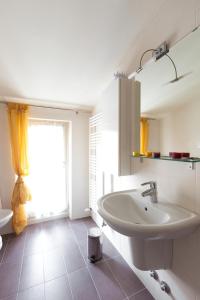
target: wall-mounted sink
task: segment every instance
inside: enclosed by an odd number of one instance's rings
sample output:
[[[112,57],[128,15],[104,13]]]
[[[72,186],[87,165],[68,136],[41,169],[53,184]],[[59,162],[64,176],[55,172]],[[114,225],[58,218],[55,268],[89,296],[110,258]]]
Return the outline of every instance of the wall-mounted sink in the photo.
[[[195,229],[200,223],[200,216],[177,205],[170,203],[153,203],[142,197],[140,190],[132,190],[128,191],[118,192],[106,195],[99,199],[98,204],[98,212],[107,223],[114,229],[120,233],[129,236],[146,239],[174,239],[188,234],[195,230]]]
[[[170,268],[172,260],[173,248],[173,241],[178,238],[192,233],[200,224],[200,216],[175,204],[158,202],[153,204],[147,197],[143,198],[140,190],[129,190],[127,191],[117,192],[105,195],[98,200],[98,212],[110,227],[120,234],[122,248],[129,253],[129,258],[136,267],[143,270],[148,270],[165,269]]]

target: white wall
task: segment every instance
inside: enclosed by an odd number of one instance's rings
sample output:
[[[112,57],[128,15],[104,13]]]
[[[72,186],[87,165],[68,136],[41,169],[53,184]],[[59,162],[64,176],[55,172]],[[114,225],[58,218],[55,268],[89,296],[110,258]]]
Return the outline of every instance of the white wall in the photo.
[[[145,160],[141,164],[138,159],[134,159],[135,175],[123,177],[114,177],[114,191],[133,188],[138,186],[143,182],[150,180],[156,180],[158,184],[159,201],[171,201],[200,214],[200,164],[196,164],[196,170],[189,169],[189,164],[181,162],[174,162]],[[173,262],[171,270],[158,271],[160,280],[165,280],[169,285],[173,294],[169,296],[161,291],[159,283],[151,278],[148,272],[138,270],[133,267],[135,271],[153,295],[158,300],[200,300],[200,230],[198,230],[190,236],[177,240],[174,244],[173,251]],[[137,67],[142,52],[149,48],[157,46],[165,40],[172,45],[189,33],[197,24],[200,24],[200,1],[194,0],[169,0],[164,3],[158,13],[155,17],[142,32],[137,41],[137,48],[133,47],[129,49],[122,65],[127,61],[127,70],[134,71]],[[117,248],[123,250],[125,247],[120,234],[116,233],[111,230],[108,234]],[[111,181],[112,174],[106,174],[105,177],[106,192],[111,192],[112,188]],[[199,132],[193,126],[193,134],[195,131],[195,140]],[[100,106],[98,103],[95,112],[100,112]],[[196,121],[198,116],[195,114]]]
[[[90,114],[83,112],[77,113],[70,111],[53,109],[43,108],[31,107],[30,112],[30,117],[35,118],[70,121],[71,127],[71,193],[69,201],[70,207],[70,218],[80,218],[88,215],[83,210],[88,207],[89,198],[88,200],[88,155],[89,157],[88,148],[88,121]],[[2,204],[3,208],[10,208],[10,204],[13,186],[14,186],[14,174],[12,169],[8,122],[7,117],[6,105],[0,103],[0,196],[2,200]],[[10,227],[5,230],[9,232]]]
[[[125,237],[108,228],[105,228],[107,234],[110,239],[134,270],[139,277],[155,298],[157,300],[166,300],[170,299],[177,300],[200,300],[200,283],[199,279],[200,271],[200,228],[189,236],[175,240],[173,247],[173,260],[171,270],[158,270],[159,279],[167,282],[171,289],[173,297],[167,295],[161,291],[159,283],[151,278],[149,271],[141,271],[135,268],[130,262],[130,257],[129,248]],[[163,161],[147,159],[142,162],[137,158],[133,158],[134,162],[135,176],[118,177],[114,176],[114,191],[129,189],[140,187],[141,183],[151,180],[155,180],[158,185],[158,197],[159,201],[175,203],[185,208],[200,214],[200,164],[196,164],[196,169],[192,170],[190,164],[182,162]],[[106,174],[105,179],[106,180],[107,192],[111,192],[112,188],[110,178],[112,174]]]
[[[200,157],[200,121],[199,117],[200,109],[200,103],[199,99],[190,99],[188,102],[172,111],[165,116],[165,117],[160,120],[160,142],[161,152],[164,154],[168,154],[169,151],[186,152],[190,152],[191,156],[195,156]]]
[[[137,44],[134,39],[132,44],[127,50],[127,52],[121,61],[122,70],[127,72],[128,74],[134,71],[138,68],[139,61],[142,53],[146,50],[150,48],[154,48],[159,46],[163,41],[167,41],[167,42],[171,48],[175,43],[181,39],[190,32],[198,25],[200,25],[200,0],[167,0],[162,3],[156,13],[145,27],[142,28],[140,33],[137,38]],[[151,56],[151,54],[144,56],[143,62],[147,61]]]
[[[9,136],[9,130],[8,123],[7,110],[5,105],[4,104],[0,104],[0,195],[3,209],[4,208],[11,208],[11,197],[15,179],[15,176],[12,168],[11,153],[10,143]],[[12,230],[10,224],[9,224],[0,232],[5,233],[9,232]]]

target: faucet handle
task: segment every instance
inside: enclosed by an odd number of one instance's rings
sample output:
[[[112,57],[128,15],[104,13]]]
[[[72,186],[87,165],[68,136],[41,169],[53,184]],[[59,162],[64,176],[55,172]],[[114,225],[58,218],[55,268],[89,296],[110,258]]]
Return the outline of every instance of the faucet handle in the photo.
[[[145,182],[140,185],[143,186],[144,186],[149,184],[151,188],[154,188],[155,189],[157,185],[155,181],[147,181],[149,182]]]

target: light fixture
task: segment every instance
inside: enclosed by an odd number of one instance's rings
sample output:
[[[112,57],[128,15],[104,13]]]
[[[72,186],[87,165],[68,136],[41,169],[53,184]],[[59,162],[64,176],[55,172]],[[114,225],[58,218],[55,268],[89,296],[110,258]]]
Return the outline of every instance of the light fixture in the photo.
[[[155,51],[155,49],[149,49],[145,51],[144,51],[140,59],[139,66],[136,71],[136,73],[140,73],[143,69],[142,64],[143,57],[144,57],[146,53],[151,52],[152,52],[152,57],[153,55],[153,54]]]
[[[167,84],[169,83],[173,83],[178,81],[186,76],[191,73],[182,74],[184,75],[178,76],[178,74],[177,69],[175,63],[171,57],[167,54],[169,51],[169,50],[168,46],[166,42],[163,42],[158,48],[154,49],[148,49],[142,53],[139,64],[139,66],[135,72],[128,76],[129,79],[134,77],[136,74],[140,73],[143,69],[142,63],[143,57],[144,57],[146,53],[151,52],[153,57],[155,61],[159,60],[160,58],[164,56],[168,57],[168,58],[171,62],[172,63],[175,75],[175,78],[169,81]]]

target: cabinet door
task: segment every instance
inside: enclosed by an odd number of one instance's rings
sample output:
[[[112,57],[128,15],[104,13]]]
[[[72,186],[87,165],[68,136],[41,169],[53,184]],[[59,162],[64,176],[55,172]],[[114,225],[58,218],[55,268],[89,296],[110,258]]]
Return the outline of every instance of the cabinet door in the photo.
[[[103,94],[101,104],[103,114],[102,131],[102,141],[103,145],[102,150],[102,161],[103,169],[106,174],[118,174],[118,155],[119,133],[119,80],[113,80],[109,86]]]
[[[118,176],[124,176],[134,174],[134,170],[132,166],[132,161],[131,156],[133,151],[139,152],[140,148],[140,83],[136,81],[132,80],[124,79],[120,79],[119,82],[119,124],[118,122],[119,128],[119,149]]]
[[[103,169],[106,173],[121,176],[131,175],[133,172],[131,165],[131,155],[133,151],[139,151],[140,121],[140,83],[126,78],[113,80],[112,82],[103,94],[100,107],[103,114],[102,139],[103,146],[102,149],[102,163]]]

